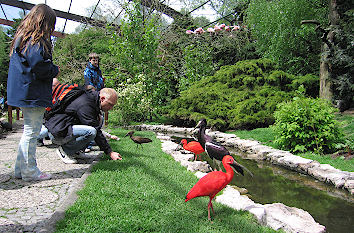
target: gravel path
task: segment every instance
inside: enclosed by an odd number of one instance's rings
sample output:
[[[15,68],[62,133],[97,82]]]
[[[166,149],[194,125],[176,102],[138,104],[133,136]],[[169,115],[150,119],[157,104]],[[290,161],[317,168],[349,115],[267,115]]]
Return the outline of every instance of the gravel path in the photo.
[[[18,144],[22,135],[23,127],[23,123],[21,120],[14,123],[14,127],[12,132],[2,132],[0,135],[0,232],[53,232],[56,221],[64,216],[65,209],[73,203],[76,199],[76,191],[82,187],[85,179],[89,173],[91,165],[100,157],[102,152],[96,150],[89,153],[93,159],[79,161],[79,164],[64,164],[58,156],[55,151],[57,147],[47,140],[44,140],[45,146],[41,147],[37,147],[37,164],[41,171],[50,173],[54,176],[51,180],[36,182],[26,182],[13,176]]]

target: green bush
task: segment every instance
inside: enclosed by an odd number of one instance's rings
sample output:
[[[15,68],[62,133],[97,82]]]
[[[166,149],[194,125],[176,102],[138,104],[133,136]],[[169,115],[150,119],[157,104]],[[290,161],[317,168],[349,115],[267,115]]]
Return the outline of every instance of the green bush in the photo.
[[[152,117],[149,115],[152,111],[151,106],[151,101],[146,95],[144,91],[144,77],[140,76],[141,81],[136,83],[129,83],[123,84],[117,89],[118,97],[117,103],[114,108],[109,118],[111,123],[115,125],[123,125],[135,121],[141,122]]]
[[[173,119],[175,124],[185,124],[189,122],[197,121],[201,118],[206,118],[209,124],[220,130],[231,128],[249,129],[268,126],[274,123],[274,119],[273,114],[276,109],[276,105],[286,100],[290,100],[295,95],[294,88],[303,82],[310,91],[312,87],[317,87],[316,93],[318,93],[318,78],[311,76],[295,76],[276,69],[277,68],[274,63],[267,59],[258,59],[241,61],[232,66],[224,66],[212,76],[203,78],[202,80],[198,81],[187,90],[182,92],[180,96],[172,101],[168,109],[168,116]]]
[[[333,113],[336,111],[327,100],[302,97],[296,97],[291,101],[280,103],[274,114],[275,122],[273,129],[275,132],[275,141],[280,148],[295,152],[313,151],[317,153],[325,153],[334,152],[336,144],[342,141],[343,135],[338,126],[338,122],[333,118],[335,117]]]

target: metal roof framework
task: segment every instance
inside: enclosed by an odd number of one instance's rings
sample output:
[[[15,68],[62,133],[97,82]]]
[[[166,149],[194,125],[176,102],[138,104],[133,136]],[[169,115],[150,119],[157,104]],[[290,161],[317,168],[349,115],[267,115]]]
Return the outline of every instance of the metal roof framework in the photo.
[[[101,0],[97,0],[97,2],[90,16],[90,17],[83,16],[71,13],[70,12],[71,7],[73,0],[70,0],[69,8],[67,12],[53,9],[56,13],[57,17],[65,19],[64,27],[61,32],[57,31],[54,32],[53,35],[61,38],[65,36],[65,28],[68,20],[70,20],[85,24],[85,29],[87,25],[101,27],[112,26],[118,30],[120,29],[119,25],[113,23],[109,23],[101,20],[96,20],[92,18]],[[164,1],[154,0],[140,0],[142,5],[151,9],[162,13],[174,19],[178,17],[186,17],[181,13],[179,12],[165,4],[164,5]],[[15,23],[8,19],[4,10],[3,5],[6,5],[18,8],[23,10],[24,14],[26,14],[26,10],[29,10],[36,5],[34,4],[23,1],[17,0],[0,0],[1,9],[6,19],[0,19],[0,24],[11,26]],[[211,0],[207,0],[197,7],[190,11],[187,15],[188,15],[202,7],[211,2]],[[123,8],[115,18],[116,18],[121,14],[124,9]],[[43,3],[47,4],[47,0],[45,0]],[[213,22],[217,22],[217,20]]]
[[[70,20],[85,24],[89,24],[93,26],[104,27],[106,27],[109,23],[99,20],[92,19],[92,17],[100,1],[101,0],[98,0],[94,10],[91,15],[90,17],[83,16],[71,13],[70,12],[70,11],[72,0],[70,2],[69,10],[66,12],[54,9],[52,9],[56,12],[57,17],[65,19],[65,23],[62,32],[60,32],[56,31],[53,35],[59,37],[64,37],[65,35],[65,27],[68,19],[69,20]],[[9,20],[6,15],[6,13],[3,8],[2,5],[6,5],[19,8],[23,10],[25,15],[26,14],[25,10],[29,10],[36,5],[34,4],[17,0],[0,0],[0,2],[1,8],[4,14],[6,19],[0,19],[0,24],[11,26],[15,23],[14,22]],[[116,27],[118,31],[119,30],[119,26],[111,23],[110,26]]]

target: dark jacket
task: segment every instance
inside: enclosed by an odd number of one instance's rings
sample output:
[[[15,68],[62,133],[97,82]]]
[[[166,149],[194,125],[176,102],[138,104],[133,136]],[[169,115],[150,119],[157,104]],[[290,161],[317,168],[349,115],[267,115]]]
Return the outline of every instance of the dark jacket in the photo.
[[[104,88],[104,80],[102,76],[101,70],[97,67],[94,66],[89,62],[84,72],[85,85],[87,86],[90,85],[94,87],[95,87],[96,90],[99,91]]]
[[[96,136],[95,141],[100,148],[102,150],[108,155],[112,150],[101,130],[103,122],[101,118],[102,114],[100,107],[99,96],[99,92],[91,90],[89,90],[77,98],[65,108],[64,113],[56,114],[46,121],[45,125],[51,134],[56,138],[69,139],[72,135],[72,125],[86,125],[91,126],[95,128],[97,132]]]
[[[52,90],[52,79],[58,75],[59,71],[58,67],[52,63],[52,55],[45,53],[43,47],[38,44],[32,45],[28,41],[26,53],[18,50],[19,39],[14,47],[14,50],[11,56],[10,60],[7,84],[7,101],[8,105],[19,107],[46,107],[51,106],[51,102],[52,98],[51,94]]]

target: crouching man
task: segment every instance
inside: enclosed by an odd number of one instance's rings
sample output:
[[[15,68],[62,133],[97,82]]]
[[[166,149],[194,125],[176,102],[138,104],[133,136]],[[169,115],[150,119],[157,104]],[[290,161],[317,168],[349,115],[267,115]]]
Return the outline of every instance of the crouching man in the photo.
[[[86,91],[67,105],[63,111],[54,115],[45,121],[45,126],[49,132],[53,143],[60,145],[56,152],[64,163],[77,163],[75,157],[82,158],[85,156],[81,151],[85,149],[90,142],[94,140],[101,150],[110,156],[112,160],[120,160],[122,159],[119,153],[113,151],[107,141],[101,130],[103,123],[103,112],[111,110],[117,101],[117,92],[111,88],[104,88],[98,92],[99,91],[90,90]]]

